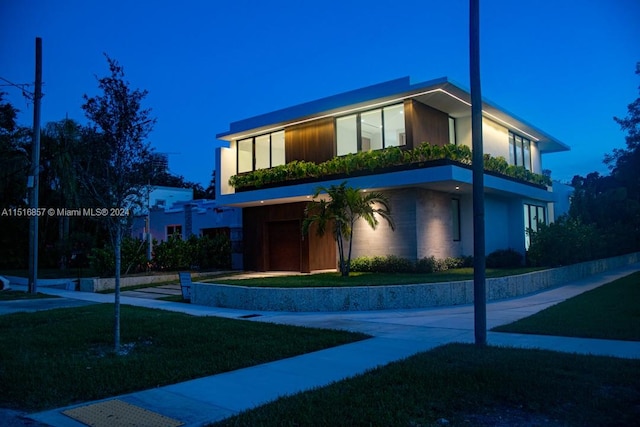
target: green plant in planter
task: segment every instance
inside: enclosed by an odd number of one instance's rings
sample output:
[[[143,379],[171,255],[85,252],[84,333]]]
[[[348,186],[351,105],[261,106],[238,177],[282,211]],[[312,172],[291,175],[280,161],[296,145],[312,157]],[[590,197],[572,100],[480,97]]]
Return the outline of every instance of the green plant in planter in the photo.
[[[406,164],[415,164],[422,167],[424,163],[435,160],[447,159],[471,166],[472,160],[472,151],[468,146],[464,145],[447,144],[442,146],[432,145],[425,142],[411,150],[404,150],[398,147],[390,147],[385,149],[354,153],[336,157],[320,164],[297,160],[268,169],[261,169],[233,176],[229,180],[229,184],[237,189],[248,187],[260,187],[266,184],[282,182],[304,178],[317,178],[328,176],[344,174],[348,175],[361,171],[374,171],[394,166]],[[551,179],[547,176],[532,173],[521,166],[509,165],[503,157],[494,157],[485,153],[484,158],[484,169],[540,185],[551,185]]]

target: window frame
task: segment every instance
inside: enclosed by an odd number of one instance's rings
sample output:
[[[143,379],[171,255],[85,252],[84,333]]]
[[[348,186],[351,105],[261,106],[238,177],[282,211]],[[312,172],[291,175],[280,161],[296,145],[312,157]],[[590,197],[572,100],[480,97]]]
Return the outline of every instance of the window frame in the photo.
[[[356,133],[356,152],[347,152],[342,154],[336,154],[339,156],[358,153],[363,151],[362,119],[362,115],[372,113],[378,111],[381,122],[380,136],[382,148],[370,149],[369,151],[388,148],[386,140],[386,130],[385,109],[392,107],[402,106],[403,119],[404,121],[404,103],[395,103],[379,107],[365,110],[334,117],[334,128],[335,152],[339,153],[338,121],[350,117],[355,117]],[[401,132],[398,136],[397,145],[391,145],[388,147],[395,146],[401,148],[406,146],[406,123],[403,123],[404,132]]]
[[[509,130],[509,157],[510,163],[516,166],[521,166],[529,171],[533,171],[533,161],[531,149],[533,145],[533,141],[525,136]],[[520,145],[518,147],[518,139]]]
[[[260,134],[236,140],[236,170],[238,174],[253,172],[259,169],[269,169],[279,165],[273,165],[274,156],[273,154],[274,144],[273,146],[274,140],[273,135],[280,133],[283,133],[283,151],[286,150],[286,144],[284,144],[285,138],[285,132],[283,128],[282,130]],[[264,137],[268,137],[268,167],[256,167],[258,162],[256,157],[257,153],[256,144],[257,140]],[[240,171],[241,162],[240,161],[240,142],[251,141],[251,169]],[[285,157],[285,163],[286,161],[286,155]]]

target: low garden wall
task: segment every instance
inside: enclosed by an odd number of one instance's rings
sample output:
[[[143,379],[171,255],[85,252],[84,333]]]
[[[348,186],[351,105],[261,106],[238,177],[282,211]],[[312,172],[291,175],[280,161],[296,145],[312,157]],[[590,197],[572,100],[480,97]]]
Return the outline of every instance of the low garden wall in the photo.
[[[120,280],[120,284],[121,288],[125,288],[134,286],[143,285],[172,281],[178,282],[179,280],[177,272],[172,274],[142,276],[122,277]],[[97,292],[111,290],[115,289],[115,278],[81,278],[79,286],[79,291],[88,292]],[[192,273],[192,278],[195,278],[212,274],[210,273]]]
[[[259,311],[316,312],[358,311],[394,309],[406,309],[469,304],[473,303],[473,280],[466,281],[407,285],[345,287],[293,288],[263,288],[193,282],[190,301],[194,304]],[[627,265],[640,262],[640,252],[622,256],[587,262],[514,276],[486,279],[487,301],[516,297],[533,293],[596,274]]]

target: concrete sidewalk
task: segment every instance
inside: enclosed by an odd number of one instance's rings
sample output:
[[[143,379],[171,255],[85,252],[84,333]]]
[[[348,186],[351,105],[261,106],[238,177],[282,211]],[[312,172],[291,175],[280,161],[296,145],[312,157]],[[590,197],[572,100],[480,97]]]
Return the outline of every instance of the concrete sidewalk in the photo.
[[[219,420],[286,395],[296,393],[325,385],[451,342],[473,343],[473,306],[367,312],[311,313],[291,313],[253,312],[197,306],[163,301],[123,297],[121,303],[188,313],[192,315],[237,318],[250,314],[257,314],[249,320],[365,332],[374,337],[367,340],[222,374],[107,399],[101,402],[117,400],[182,423],[187,426],[199,426]],[[489,303],[487,307],[487,325],[489,329],[528,316],[557,303],[631,273],[640,270],[640,263],[529,296]],[[630,358],[640,358],[640,342],[630,342],[498,333],[488,332],[488,344],[543,349]],[[82,407],[94,402],[30,414],[29,418],[53,426],[85,426],[64,414],[65,410]],[[113,295],[89,294],[47,288],[46,293],[91,302],[112,302]]]

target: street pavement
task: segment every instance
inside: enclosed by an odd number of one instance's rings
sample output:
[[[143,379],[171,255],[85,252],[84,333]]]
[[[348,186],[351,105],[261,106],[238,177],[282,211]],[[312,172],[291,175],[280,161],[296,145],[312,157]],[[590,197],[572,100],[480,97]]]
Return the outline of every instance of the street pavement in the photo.
[[[122,296],[121,303],[126,304],[175,311],[197,316],[215,316],[240,319],[248,315],[253,317],[245,320],[363,332],[372,335],[370,339],[230,372],[106,399],[97,403],[116,400],[164,416],[188,426],[200,426],[217,421],[284,396],[323,386],[448,343],[474,343],[474,305],[422,309],[355,312],[309,313],[263,312],[208,307],[136,297]],[[531,315],[550,306],[639,270],[640,264],[634,264],[528,296],[487,303],[487,329],[502,325]],[[490,345],[545,349],[566,352],[640,359],[640,342],[619,341],[488,332],[487,340]],[[26,415],[28,420],[56,427],[79,427],[86,426],[61,412],[97,402],[85,403]],[[43,292],[58,296],[59,304],[68,299],[87,303],[107,303],[113,301],[113,295],[76,292],[57,289],[39,289]],[[15,307],[6,308],[6,303],[0,302],[0,314],[15,311]],[[52,308],[49,302],[45,308]]]

